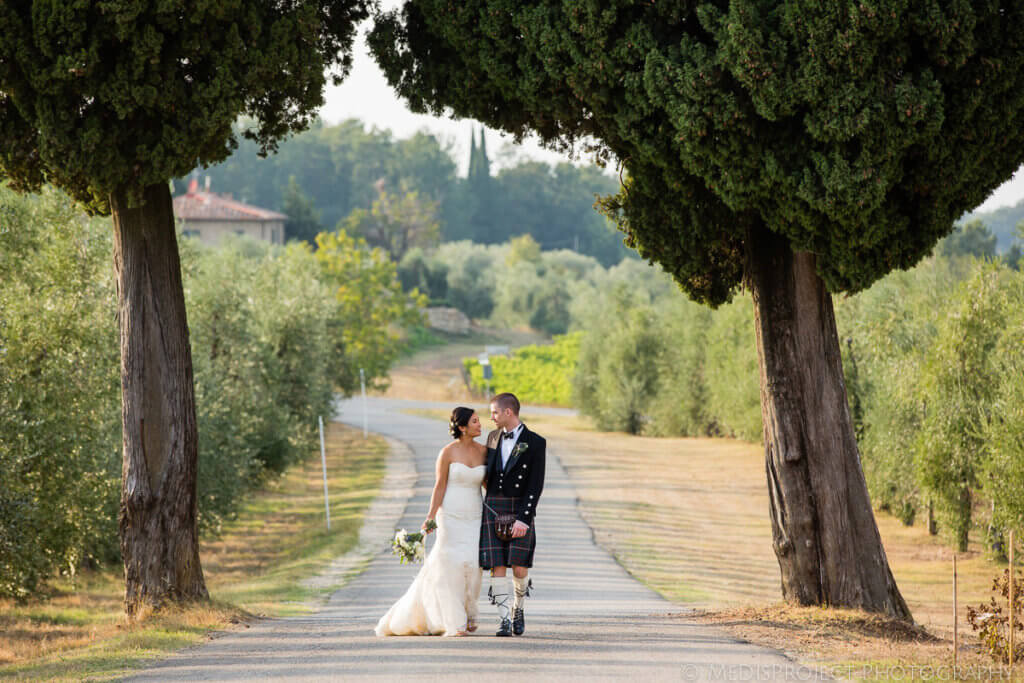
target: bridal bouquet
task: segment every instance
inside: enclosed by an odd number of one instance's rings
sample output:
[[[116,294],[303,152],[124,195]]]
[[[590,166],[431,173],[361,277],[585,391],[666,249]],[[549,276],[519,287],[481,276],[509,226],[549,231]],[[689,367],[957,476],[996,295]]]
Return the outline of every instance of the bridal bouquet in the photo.
[[[408,532],[404,529],[400,529],[396,533],[391,543],[394,554],[398,556],[401,563],[413,563],[423,561],[425,554],[425,546],[424,542],[425,534],[421,532]],[[432,528],[436,528],[435,524]]]

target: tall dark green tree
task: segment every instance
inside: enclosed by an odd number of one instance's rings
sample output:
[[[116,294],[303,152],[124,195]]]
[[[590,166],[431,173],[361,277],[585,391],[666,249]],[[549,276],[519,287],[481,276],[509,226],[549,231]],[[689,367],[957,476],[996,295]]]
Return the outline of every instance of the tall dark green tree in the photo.
[[[289,218],[285,223],[285,237],[287,241],[296,240],[304,241],[311,245],[315,244],[317,234],[323,230],[320,212],[316,210],[312,200],[297,183],[294,175],[289,177],[288,183],[284,190],[281,203],[281,210]]]
[[[495,197],[495,188],[494,179],[491,175],[489,158],[487,154],[485,132],[482,127],[479,132],[479,145],[477,144],[475,134],[471,133],[471,148],[470,161],[462,199],[466,205],[465,215],[471,225],[470,234],[474,241],[484,243],[503,241],[504,237],[495,237],[501,232]]]
[[[854,606],[911,618],[890,571],[870,506],[848,408],[830,292],[857,292],[891,270],[916,264],[952,228],[953,220],[980,202],[1024,162],[1024,6],[1019,3],[867,0],[825,4],[800,0],[649,2],[604,1],[407,0],[399,11],[379,15],[369,42],[391,83],[414,109],[474,118],[518,136],[534,131],[553,145],[585,144],[588,135],[624,165],[627,179],[621,193],[605,202],[641,256],[660,263],[692,298],[714,305],[727,301],[743,283],[752,291],[761,375],[762,410],[774,540],[785,598],[801,603]]]
[[[959,226],[946,238],[939,242],[937,250],[942,256],[973,256],[977,258],[993,258],[996,253],[997,238],[981,220],[975,219],[963,225]]]
[[[231,125],[244,113],[254,122],[242,133],[268,152],[282,136],[308,126],[321,102],[328,71],[336,83],[348,71],[355,25],[368,14],[365,0],[300,0],[288,3],[206,2],[122,0],[65,3],[38,0],[0,4],[0,177],[17,190],[36,191],[45,183],[57,185],[97,212],[112,212],[120,329],[123,453],[120,533],[126,580],[125,607],[129,617],[171,600],[188,601],[207,597],[197,546],[196,505],[197,436],[192,366],[169,181],[194,167],[224,160],[237,143]]]

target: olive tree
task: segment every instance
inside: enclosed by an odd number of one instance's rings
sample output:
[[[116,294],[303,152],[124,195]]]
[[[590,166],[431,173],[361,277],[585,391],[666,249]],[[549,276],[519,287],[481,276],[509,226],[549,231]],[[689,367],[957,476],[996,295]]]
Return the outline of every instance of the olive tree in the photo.
[[[760,0],[649,2],[605,1],[406,0],[399,10],[378,16],[369,43],[392,84],[414,110],[473,117],[518,136],[533,132],[556,147],[594,143],[602,155],[619,159],[626,179],[622,191],[603,202],[641,255],[664,266],[691,297],[715,307],[746,285],[753,299],[773,537],[785,598],[799,603],[854,606],[910,619],[909,610],[895,585],[873,516],[849,413],[830,293],[860,291],[888,272],[916,264],[967,210],[977,205],[1024,161],[1024,129],[1018,123],[1024,104],[1024,6],[1019,3],[868,0],[824,4],[805,0]]]
[[[123,446],[120,534],[126,581],[125,607],[130,616],[170,600],[195,600],[207,596],[197,548],[196,511],[197,436],[192,366],[169,181],[197,166],[225,160],[237,143],[232,124],[243,114],[254,122],[241,134],[256,141],[265,154],[290,132],[307,127],[321,102],[327,77],[339,81],[348,70],[355,25],[367,15],[367,0],[296,0],[285,3],[255,3],[242,1],[120,0],[64,2],[26,0],[0,4],[0,177],[16,190],[36,191],[46,182],[60,187],[97,213],[112,212],[120,333]]]

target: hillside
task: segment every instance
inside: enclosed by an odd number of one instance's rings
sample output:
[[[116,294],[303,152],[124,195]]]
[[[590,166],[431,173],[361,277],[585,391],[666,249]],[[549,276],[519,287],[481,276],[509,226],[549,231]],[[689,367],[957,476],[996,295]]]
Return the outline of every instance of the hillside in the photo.
[[[985,223],[997,238],[997,251],[1003,252],[1009,249],[1015,238],[1015,230],[1018,223],[1024,220],[1024,199],[1013,206],[1000,208],[990,212],[976,212],[967,214],[958,222],[966,223],[971,220],[978,219]]]

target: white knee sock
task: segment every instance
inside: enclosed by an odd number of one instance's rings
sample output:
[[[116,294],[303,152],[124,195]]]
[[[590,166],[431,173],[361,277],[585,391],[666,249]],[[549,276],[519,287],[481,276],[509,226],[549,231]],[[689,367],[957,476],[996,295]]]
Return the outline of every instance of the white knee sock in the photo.
[[[522,609],[525,598],[529,595],[529,590],[531,586],[531,583],[528,577],[513,577],[514,591],[514,598],[513,609]]]
[[[492,575],[490,579],[490,587],[488,593],[492,604],[496,606],[500,620],[508,619],[510,614],[509,599],[510,597],[507,577],[503,576],[500,577]]]

